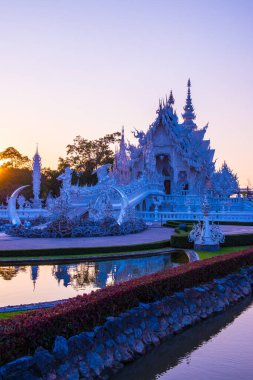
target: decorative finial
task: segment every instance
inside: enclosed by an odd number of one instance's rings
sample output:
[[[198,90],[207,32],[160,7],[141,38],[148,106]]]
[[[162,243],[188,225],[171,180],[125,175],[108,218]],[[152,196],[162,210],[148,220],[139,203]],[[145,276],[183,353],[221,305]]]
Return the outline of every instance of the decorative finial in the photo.
[[[170,106],[174,104],[175,100],[171,89],[169,98],[168,103]]]
[[[125,146],[125,141],[124,130],[124,126],[122,126],[121,139],[120,146]]]
[[[196,129],[196,125],[193,121],[196,117],[194,112],[194,108],[192,104],[191,93],[191,83],[190,79],[188,79],[187,86],[188,88],[187,93],[186,104],[184,107],[184,112],[182,115],[182,116],[184,120],[184,124],[192,129]]]

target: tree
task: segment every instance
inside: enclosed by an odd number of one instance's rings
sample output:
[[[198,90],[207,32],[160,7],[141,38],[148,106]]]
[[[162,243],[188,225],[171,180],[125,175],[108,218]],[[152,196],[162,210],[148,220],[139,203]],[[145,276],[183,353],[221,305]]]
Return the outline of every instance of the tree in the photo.
[[[85,139],[80,136],[78,136],[73,140],[73,144],[67,145],[67,154],[66,158],[59,158],[58,170],[64,170],[64,168],[68,166],[70,167],[80,174],[79,179],[79,184],[96,184],[96,177],[92,175],[92,172],[102,165],[109,163],[113,164],[114,158],[114,153],[112,149],[111,150],[111,145],[115,143],[120,141],[121,132],[114,132],[116,133],[108,134],[101,138],[95,140],[91,140]]]
[[[31,167],[31,161],[27,156],[23,156],[20,152],[13,147],[8,147],[2,152],[0,152],[0,158],[3,162],[2,166],[4,167],[18,169],[30,169]]]
[[[60,170],[53,170],[47,167],[46,168],[42,168],[41,185],[41,195],[42,199],[46,199],[49,193],[50,193],[54,196],[59,196],[60,192],[60,190],[61,182],[57,179],[60,174]]]
[[[214,173],[212,180],[214,193],[220,197],[224,197],[224,198],[228,197],[233,194],[237,193],[239,189],[239,185],[238,178],[228,166],[226,162],[224,162],[221,168],[218,172]]]
[[[19,169],[10,167],[2,166],[0,172],[0,203],[5,203],[7,198],[11,196],[12,193],[19,187],[23,185],[31,185],[21,193],[29,200],[32,196],[32,174],[31,170],[27,169]]]

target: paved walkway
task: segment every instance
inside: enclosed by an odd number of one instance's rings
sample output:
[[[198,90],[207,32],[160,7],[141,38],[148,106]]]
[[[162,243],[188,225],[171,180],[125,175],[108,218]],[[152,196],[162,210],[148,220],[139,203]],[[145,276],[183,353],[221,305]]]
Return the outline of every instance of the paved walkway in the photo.
[[[112,246],[131,245],[137,244],[150,243],[169,239],[174,232],[173,228],[152,227],[140,233],[120,236],[113,236],[90,238],[40,238],[32,238],[30,239],[26,238],[10,237],[4,233],[0,233],[0,250],[31,249],[63,248],[94,247]],[[221,226],[222,231],[226,234],[249,233],[253,233],[253,226]]]
[[[63,248],[93,247],[116,246],[150,243],[169,239],[174,232],[174,229],[170,228],[165,228],[157,227],[155,228],[149,228],[141,233],[128,235],[99,237],[91,238],[21,238],[8,236],[4,233],[0,233],[0,250],[31,249]]]
[[[224,226],[220,226],[224,234],[229,234],[227,235],[236,234],[242,234],[253,233],[253,226],[240,226],[226,225],[222,225]]]

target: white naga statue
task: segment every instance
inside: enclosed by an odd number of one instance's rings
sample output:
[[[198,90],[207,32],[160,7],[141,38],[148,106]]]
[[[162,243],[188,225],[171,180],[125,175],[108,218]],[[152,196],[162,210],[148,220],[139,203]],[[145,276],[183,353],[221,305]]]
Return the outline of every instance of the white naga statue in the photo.
[[[97,174],[98,182],[99,183],[101,183],[109,179],[109,176],[108,171],[111,167],[113,165],[109,164],[106,164],[99,167],[95,170],[94,170],[92,174]]]
[[[71,182],[73,170],[70,169],[70,167],[66,167],[64,173],[57,177],[58,180],[62,181],[61,195],[63,192],[66,196],[67,195],[70,193],[71,187]]]

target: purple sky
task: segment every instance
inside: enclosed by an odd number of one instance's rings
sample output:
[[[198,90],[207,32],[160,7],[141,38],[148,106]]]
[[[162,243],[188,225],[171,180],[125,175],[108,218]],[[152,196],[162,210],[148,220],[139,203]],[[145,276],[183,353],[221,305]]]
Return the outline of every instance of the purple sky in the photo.
[[[65,147],[78,134],[88,138],[95,138],[120,129],[124,124],[127,137],[131,138],[132,127],[145,130],[154,120],[159,97],[163,97],[172,88],[176,102],[175,106],[180,116],[185,101],[187,78],[191,77],[193,102],[197,116],[196,122],[200,128],[209,122],[207,136],[216,150],[217,168],[224,159],[239,176],[241,185],[246,185],[249,179],[253,184],[252,163],[252,150],[253,128],[252,122],[253,66],[253,1],[224,0],[220,1],[192,0],[126,0],[77,0],[73,1],[55,0],[16,0],[0,0],[0,123],[1,129],[0,150],[12,145],[23,153],[32,156],[37,141],[45,165],[56,167],[58,157],[65,154]]]

